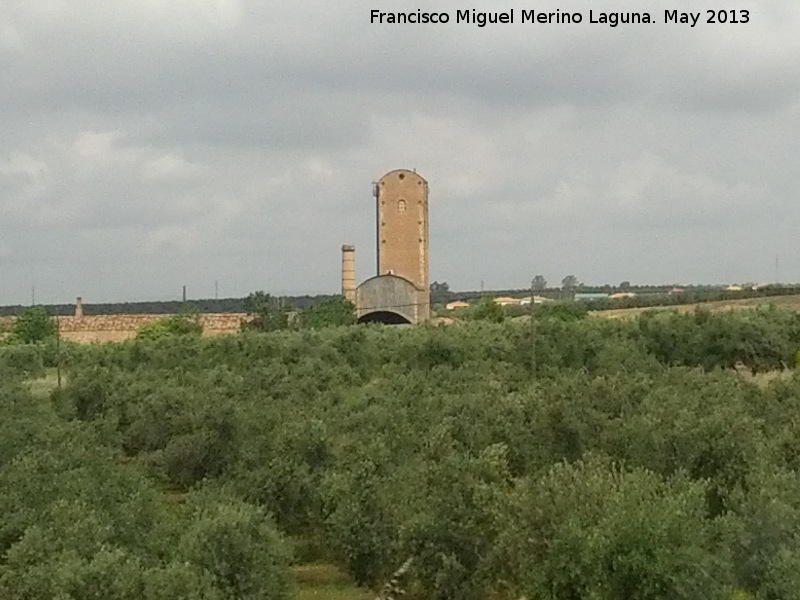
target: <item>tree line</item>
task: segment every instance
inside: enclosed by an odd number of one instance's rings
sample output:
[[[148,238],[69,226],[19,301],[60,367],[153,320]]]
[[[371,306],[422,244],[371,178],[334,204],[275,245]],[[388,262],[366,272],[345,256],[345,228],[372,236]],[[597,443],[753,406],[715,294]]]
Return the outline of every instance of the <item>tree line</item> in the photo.
[[[638,294],[630,298],[612,299],[593,301],[589,306],[591,310],[602,310],[614,308],[650,307],[662,305],[689,304],[721,300],[768,297],[800,294],[800,287],[773,285],[727,292],[718,286],[687,286],[683,292],[670,294],[671,286],[636,286],[624,281],[617,285],[588,286],[580,283],[575,275],[568,275],[561,281],[561,287],[549,287],[543,276],[537,275],[532,281],[532,287],[496,290],[451,291],[447,282],[433,282],[430,286],[432,304],[437,305],[456,300],[473,301],[488,295],[517,297],[530,296],[532,290],[555,300],[571,300],[574,292],[578,289],[583,292],[604,292],[629,291]],[[83,312],[88,315],[149,314],[165,315],[178,314],[186,310],[204,313],[247,313],[248,299],[252,295],[266,292],[254,292],[245,298],[201,299],[107,303],[83,303]],[[341,297],[337,294],[319,294],[319,295],[273,296],[291,311],[302,311]],[[75,312],[75,304],[40,305],[49,316],[72,316]],[[33,307],[21,305],[0,306],[0,316],[18,316]]]

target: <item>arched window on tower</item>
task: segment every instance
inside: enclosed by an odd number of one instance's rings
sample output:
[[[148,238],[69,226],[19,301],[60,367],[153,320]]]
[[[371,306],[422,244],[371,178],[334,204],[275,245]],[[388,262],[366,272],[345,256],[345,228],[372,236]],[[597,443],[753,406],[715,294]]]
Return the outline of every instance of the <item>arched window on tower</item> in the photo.
[[[407,204],[405,200],[401,198],[398,202],[398,211],[399,213],[403,213],[405,212],[407,208]]]

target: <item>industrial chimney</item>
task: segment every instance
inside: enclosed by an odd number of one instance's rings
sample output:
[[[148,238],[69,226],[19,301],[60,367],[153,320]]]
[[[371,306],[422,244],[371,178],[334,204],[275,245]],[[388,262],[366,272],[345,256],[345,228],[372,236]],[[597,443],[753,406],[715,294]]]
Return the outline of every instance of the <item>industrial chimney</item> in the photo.
[[[356,285],[355,262],[355,246],[351,245],[342,245],[342,294],[344,298],[355,304],[356,300]]]
[[[82,298],[77,296],[76,301],[75,314],[75,318],[79,318],[83,317],[83,311]]]

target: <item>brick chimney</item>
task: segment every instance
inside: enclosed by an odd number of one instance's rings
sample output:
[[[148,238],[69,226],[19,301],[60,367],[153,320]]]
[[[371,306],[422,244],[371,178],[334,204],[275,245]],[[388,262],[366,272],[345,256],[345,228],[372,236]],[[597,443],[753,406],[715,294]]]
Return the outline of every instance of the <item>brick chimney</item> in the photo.
[[[356,298],[356,285],[355,262],[355,247],[352,245],[342,245],[342,294],[346,299],[355,304]]]

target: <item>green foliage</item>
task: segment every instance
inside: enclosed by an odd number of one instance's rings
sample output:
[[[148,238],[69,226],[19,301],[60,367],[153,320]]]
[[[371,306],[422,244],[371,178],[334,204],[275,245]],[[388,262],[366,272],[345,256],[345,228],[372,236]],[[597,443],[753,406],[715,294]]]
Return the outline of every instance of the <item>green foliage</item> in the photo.
[[[663,363],[672,365],[699,366],[708,369],[719,367],[731,368],[739,364],[747,366],[754,372],[783,368],[794,363],[796,346],[793,341],[800,331],[800,315],[773,310],[743,311],[735,313],[712,313],[699,309],[694,315],[683,315],[673,312],[645,312],[638,321],[639,334],[645,342],[648,350]]]
[[[352,302],[342,297],[335,297],[337,298],[328,299],[301,312],[298,317],[300,327],[305,328],[317,329],[326,327],[352,325],[356,323],[355,311],[355,307]]]
[[[415,557],[418,585],[425,590],[425,597],[434,600],[461,598],[465,600],[483,600],[496,582],[496,576],[486,558],[493,550],[498,532],[496,509],[512,488],[508,466],[506,445],[493,443],[480,451],[477,456],[456,451],[451,445],[451,433],[445,427],[434,442],[434,449],[439,456],[437,460],[427,460],[415,470],[421,479],[407,501],[405,518],[402,530],[402,543],[408,555]]]
[[[196,506],[190,526],[181,537],[179,544],[179,553],[187,562],[210,576],[215,588],[223,592],[223,597],[245,600],[281,600],[287,597],[290,586],[288,567],[290,553],[284,541],[262,509],[234,499],[222,499],[208,498],[207,492],[194,499]]]
[[[281,300],[270,295],[262,291],[257,291],[252,293],[245,299],[244,304],[245,310],[251,317],[249,320],[242,323],[242,328],[246,330],[263,331],[273,331],[285,329],[289,326],[289,314],[287,309]]]
[[[793,364],[800,341],[800,317],[779,311],[720,314],[653,313],[628,322],[561,314],[537,314],[533,331],[527,319],[471,322],[454,327],[319,327],[205,338],[173,336],[67,348],[64,353],[65,383],[49,403],[31,398],[26,380],[50,351],[46,346],[8,347],[1,354],[0,399],[0,598],[187,598],[286,597],[286,536],[294,541],[298,559],[335,563],[360,582],[379,587],[411,556],[412,565],[403,582],[411,599],[525,597],[543,600],[709,598],[796,598],[800,550],[800,379],[788,374],[766,383],[750,374]]]
[[[668,598],[677,600],[726,598],[731,568],[719,539],[719,524],[706,518],[704,512],[704,485],[679,475],[664,479],[644,470],[627,471],[605,459],[590,456],[574,464],[557,463],[543,476],[522,481],[503,517],[506,522],[498,548],[498,567],[507,573],[508,580],[518,582],[517,592],[532,598],[550,599],[589,598],[600,600],[657,600]]]
[[[203,328],[199,313],[183,313],[176,315],[171,315],[146,324],[139,329],[137,333],[137,338],[145,340],[158,340],[169,337],[176,336],[202,336]]]
[[[348,461],[347,469],[342,473],[332,473],[324,483],[324,494],[327,517],[326,524],[330,542],[354,579],[360,585],[368,584],[374,586],[387,577],[390,573],[396,546],[391,515],[382,485],[381,467],[370,456],[359,456]]]
[[[25,344],[45,341],[47,339],[56,335],[56,326],[54,321],[47,313],[44,307],[39,306],[28,309],[17,317],[14,323],[13,330],[13,334],[16,340]]]
[[[441,365],[458,366],[464,363],[465,355],[462,347],[450,336],[441,329],[432,331],[420,345],[417,354],[418,366],[424,369],[430,369]]]
[[[193,423],[189,431],[173,434],[164,445],[161,455],[156,457],[156,464],[160,463],[167,478],[172,484],[186,488],[206,478],[219,475],[236,457],[237,440],[236,421],[231,411],[221,407],[212,407],[200,417],[199,423]]]
[[[505,312],[502,306],[496,303],[492,297],[486,296],[473,308],[471,315],[472,319],[481,321],[488,321],[494,323],[501,323],[505,318]]]
[[[0,385],[0,509],[4,513],[0,529],[0,597],[40,599],[61,598],[114,598],[137,600],[257,598],[284,599],[288,596],[288,559],[285,544],[261,509],[224,494],[201,493],[187,498],[188,510],[174,510],[150,481],[103,445],[99,432],[76,421],[66,422],[19,390]]]
[[[587,310],[585,305],[581,303],[571,302],[554,302],[550,303],[545,303],[538,305],[535,309],[536,319],[556,319],[564,321],[574,321],[582,319],[587,316]]]
[[[44,370],[42,350],[38,345],[30,344],[18,345],[0,346],[0,377],[36,378],[44,375]]]

